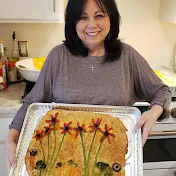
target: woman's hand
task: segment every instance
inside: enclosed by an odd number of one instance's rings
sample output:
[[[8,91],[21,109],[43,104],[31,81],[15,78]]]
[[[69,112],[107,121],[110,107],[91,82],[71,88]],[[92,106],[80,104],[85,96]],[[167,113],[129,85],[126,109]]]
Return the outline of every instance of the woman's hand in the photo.
[[[13,129],[11,129],[8,134],[8,136],[6,140],[6,148],[7,160],[8,172],[10,172],[10,168],[12,167],[15,168],[16,166],[16,158],[15,156],[16,152],[16,148],[19,137],[19,133],[20,134],[17,130]]]
[[[141,117],[137,123],[136,126],[137,129],[142,128],[142,145],[144,146],[146,142],[148,136],[152,128],[156,121],[160,116],[163,112],[163,107],[162,107],[159,105],[153,105],[150,110],[147,111],[142,114]]]

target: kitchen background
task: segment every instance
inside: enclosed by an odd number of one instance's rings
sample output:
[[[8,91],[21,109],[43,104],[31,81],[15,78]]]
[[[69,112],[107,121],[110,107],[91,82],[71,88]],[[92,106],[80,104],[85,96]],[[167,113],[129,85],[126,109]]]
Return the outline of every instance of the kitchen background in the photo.
[[[176,7],[176,0],[116,0],[122,19],[120,35],[121,40],[131,45],[152,65],[160,65],[168,67],[174,67],[174,50],[176,45],[176,18],[175,19],[175,24],[161,21],[159,18],[160,2],[172,2],[167,4],[172,7]],[[175,129],[176,125],[176,96],[175,85],[173,90],[174,94],[172,98],[174,98],[169,109],[175,113],[164,121],[155,124],[153,131],[153,136],[150,136],[144,151],[144,176],[176,176],[176,161],[175,150],[175,146],[173,145],[172,138],[176,141],[176,133]],[[51,24],[47,23],[34,24],[34,23],[27,24],[21,23],[0,23],[0,39],[2,36],[4,46],[7,46],[9,50],[9,55],[12,48],[12,35],[15,30],[16,33],[17,41],[28,41],[29,48],[29,57],[46,57],[51,49],[56,45],[61,43],[64,39],[64,24],[56,23]],[[21,99],[24,94],[27,83],[22,82],[22,83],[10,85],[6,92],[0,92],[0,127],[1,131],[0,136],[0,165],[1,175],[7,176],[5,148],[5,141],[8,131],[8,127],[20,106],[21,106]],[[20,17],[24,17],[24,10],[26,13],[26,8],[20,2],[25,4],[31,2],[31,9],[28,7],[28,14],[33,14],[33,10],[37,11],[38,6],[42,11],[42,2],[49,2],[46,0],[38,0],[35,5],[35,0],[27,1],[29,0],[18,0],[18,5],[11,0],[3,0],[4,4],[8,7],[9,13],[6,11],[5,16],[12,16],[15,12],[21,15]],[[140,104],[140,110],[145,111],[149,106],[145,104]],[[163,142],[167,143],[173,150],[162,148]],[[166,16],[170,13],[172,14],[172,12],[168,7]],[[0,7],[0,15],[3,14],[3,10],[1,6]],[[35,18],[38,13],[34,13],[34,20]],[[155,158],[150,158],[145,156],[153,156]],[[172,151],[170,155],[168,155],[168,151]],[[173,17],[176,17],[175,13],[173,13]],[[160,154],[155,154],[157,150]],[[68,0],[65,0],[65,6]],[[12,6],[8,6],[10,2]],[[13,2],[16,7],[14,9]],[[150,151],[154,151],[151,155]],[[172,10],[176,12],[176,9]],[[148,153],[149,150],[150,155]]]
[[[174,62],[174,49],[176,42],[176,24],[167,23],[159,20],[159,16],[160,0],[117,0],[118,7],[122,18],[122,22],[121,26],[120,37],[123,41],[131,45],[142,54],[142,55],[150,64],[154,64],[166,66],[173,66]],[[0,23],[0,35],[3,39],[4,46],[7,46],[11,51],[12,45],[12,34],[15,30],[17,35],[17,40],[23,41],[24,40],[28,40],[29,50],[29,57],[46,57],[51,49],[56,45],[61,43],[64,39],[64,24],[49,24],[45,23],[41,24],[6,24]],[[67,0],[65,0],[66,5]]]

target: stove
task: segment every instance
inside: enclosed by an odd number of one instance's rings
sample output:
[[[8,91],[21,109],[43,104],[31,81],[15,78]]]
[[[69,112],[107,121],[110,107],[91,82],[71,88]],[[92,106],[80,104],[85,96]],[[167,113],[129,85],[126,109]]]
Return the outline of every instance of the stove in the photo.
[[[144,176],[176,176],[176,151],[175,153],[176,145],[176,104],[175,97],[173,97],[169,108],[170,112],[170,113],[169,117],[160,122],[156,122],[151,131],[147,141],[143,149]],[[150,104],[145,102],[141,102],[139,103],[135,103],[134,106],[138,108],[141,112],[145,112],[148,108]]]

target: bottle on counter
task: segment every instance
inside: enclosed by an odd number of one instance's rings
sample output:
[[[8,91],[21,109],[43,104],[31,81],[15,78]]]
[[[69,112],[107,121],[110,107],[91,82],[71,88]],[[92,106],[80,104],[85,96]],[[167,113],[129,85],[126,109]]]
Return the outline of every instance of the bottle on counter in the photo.
[[[10,62],[15,62],[19,61],[19,54],[18,45],[17,44],[15,31],[14,30],[12,37],[13,49],[12,47],[11,53],[11,57]]]
[[[8,47],[4,47],[4,54],[6,57],[6,74],[7,86],[9,85],[9,81],[8,72],[9,68],[8,70],[9,57],[8,51]]]
[[[4,91],[7,90],[7,68],[6,63],[7,65],[7,59],[5,55],[4,54],[4,50],[3,46],[2,39],[0,39],[0,91]]]
[[[6,47],[4,47],[4,54],[7,58],[8,62],[8,66],[7,69],[8,69],[7,73],[8,77],[7,75],[8,79],[8,83],[10,84],[13,83],[17,81],[17,69],[15,65],[15,62],[13,62],[13,58],[12,60],[9,56],[8,48]]]
[[[4,54],[7,58],[8,62],[9,60],[9,52],[8,47],[4,47]]]
[[[8,65],[8,78],[9,84],[14,83],[17,81],[17,69],[15,65],[15,62],[9,62]]]
[[[11,59],[10,57],[9,62],[13,62],[13,64],[12,64],[8,66],[13,66],[12,69],[12,70],[14,73],[15,74],[13,78],[13,83],[14,81],[16,76],[16,72],[15,68],[16,68],[14,65],[14,62],[15,64],[18,60],[19,62],[19,53],[18,46],[16,38],[16,34],[14,30],[12,37],[13,49],[12,47],[11,54]],[[17,77],[16,81],[17,81],[21,79],[21,76],[19,72],[18,71],[17,69]],[[11,73],[9,76],[12,75]]]

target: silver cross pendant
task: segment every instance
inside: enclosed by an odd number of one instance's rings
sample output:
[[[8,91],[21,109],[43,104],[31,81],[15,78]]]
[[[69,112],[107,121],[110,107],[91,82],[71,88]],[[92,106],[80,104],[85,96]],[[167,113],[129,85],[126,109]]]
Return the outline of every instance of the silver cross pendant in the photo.
[[[94,67],[93,64],[90,68],[93,70],[91,71],[94,71]]]

